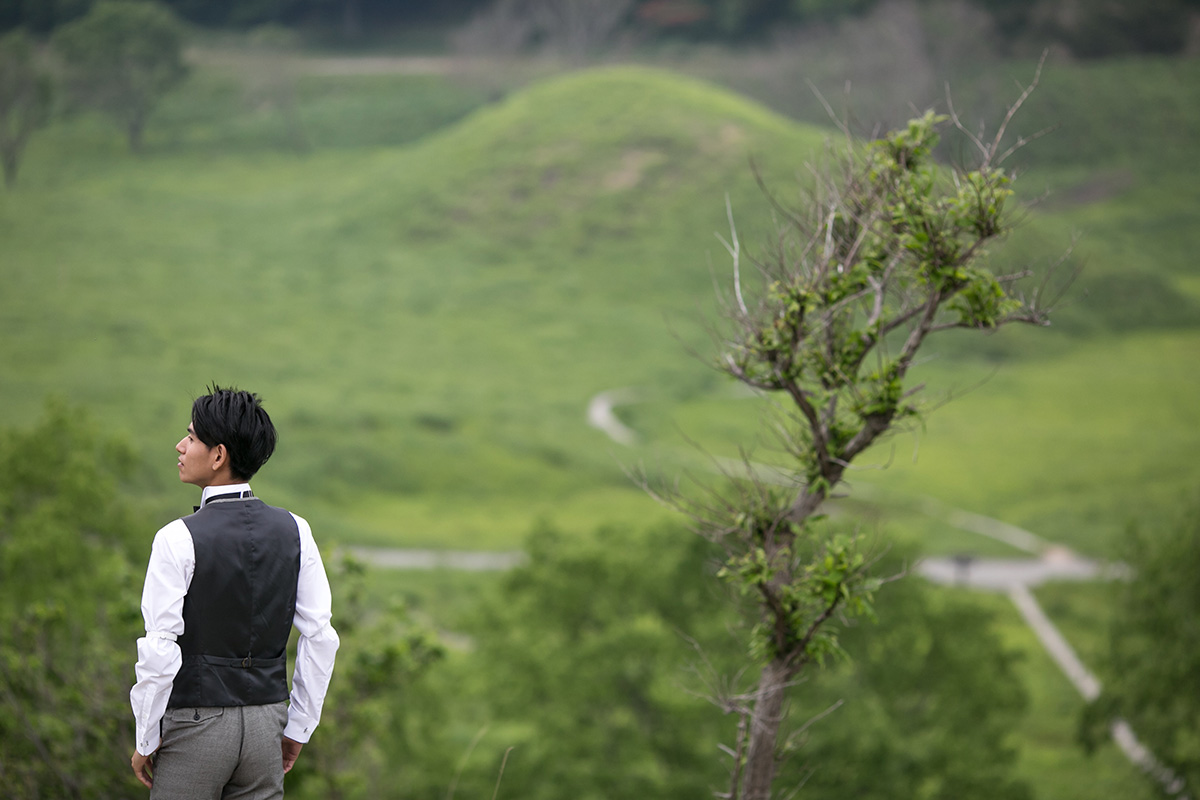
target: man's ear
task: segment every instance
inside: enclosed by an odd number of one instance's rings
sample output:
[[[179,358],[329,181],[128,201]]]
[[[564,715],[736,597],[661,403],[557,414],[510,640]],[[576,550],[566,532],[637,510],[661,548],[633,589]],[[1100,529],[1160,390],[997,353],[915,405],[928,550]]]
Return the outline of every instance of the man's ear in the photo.
[[[214,447],[215,453],[215,457],[211,467],[216,471],[219,471],[222,466],[228,461],[228,451],[224,444],[219,444]]]

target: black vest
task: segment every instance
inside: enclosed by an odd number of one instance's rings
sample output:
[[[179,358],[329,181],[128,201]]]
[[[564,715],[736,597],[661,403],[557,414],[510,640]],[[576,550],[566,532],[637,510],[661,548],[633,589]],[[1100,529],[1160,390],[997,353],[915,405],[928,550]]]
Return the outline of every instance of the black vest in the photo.
[[[177,640],[182,653],[182,665],[174,681],[167,707],[264,705],[288,699],[286,649],[294,616],[300,555],[299,532],[295,520],[286,510],[268,506],[256,498],[229,500],[210,500],[202,509],[183,519],[192,537],[195,554],[195,571],[183,605],[184,634]]]

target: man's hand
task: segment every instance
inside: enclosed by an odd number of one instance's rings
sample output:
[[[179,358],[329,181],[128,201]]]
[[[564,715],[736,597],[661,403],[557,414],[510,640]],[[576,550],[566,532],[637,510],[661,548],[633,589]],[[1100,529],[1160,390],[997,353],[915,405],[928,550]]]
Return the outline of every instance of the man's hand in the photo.
[[[151,788],[153,784],[153,769],[152,756],[141,755],[136,749],[131,759],[131,765],[134,773],[138,780],[148,788]]]
[[[284,772],[287,773],[293,766],[303,746],[303,744],[283,736],[282,743],[282,755]]]

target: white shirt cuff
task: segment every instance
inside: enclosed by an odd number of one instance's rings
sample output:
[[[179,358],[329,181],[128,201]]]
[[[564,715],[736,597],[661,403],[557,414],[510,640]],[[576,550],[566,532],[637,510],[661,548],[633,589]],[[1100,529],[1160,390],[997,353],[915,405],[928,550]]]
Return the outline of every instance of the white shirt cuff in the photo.
[[[158,725],[154,725],[152,730],[146,731],[144,735],[140,737],[136,746],[137,752],[144,756],[150,756],[158,749],[161,743],[161,737],[158,729]]]
[[[289,716],[288,721],[283,733],[284,736],[294,741],[301,743],[307,743],[316,727],[316,723],[310,718],[300,713],[289,711]]]

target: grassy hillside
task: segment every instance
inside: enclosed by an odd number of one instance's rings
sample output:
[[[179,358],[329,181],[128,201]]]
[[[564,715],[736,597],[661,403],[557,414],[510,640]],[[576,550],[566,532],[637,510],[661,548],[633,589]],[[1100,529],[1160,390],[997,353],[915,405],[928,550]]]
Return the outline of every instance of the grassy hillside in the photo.
[[[185,420],[188,398],[210,380],[237,382],[264,393],[283,432],[283,446],[262,479],[277,496],[342,519],[331,534],[339,539],[477,547],[514,546],[536,517],[561,515],[588,524],[604,512],[639,517],[653,508],[626,480],[604,437],[583,424],[587,400],[596,391],[622,385],[658,385],[680,395],[697,391],[714,380],[684,349],[702,344],[699,309],[711,294],[707,262],[728,190],[737,202],[755,193],[745,165],[752,150],[800,162],[823,138],[730,95],[663,73],[611,69],[534,87],[412,147],[317,151],[304,155],[164,147],[143,161],[106,149],[95,121],[83,120],[36,141],[19,188],[0,200],[8,256],[2,312],[6,375],[1,400],[14,420],[32,417],[46,392],[92,407],[106,423],[127,431],[169,477],[172,445]],[[76,155],[65,145],[83,139],[95,143]],[[168,486],[165,491],[181,505],[186,491]]]

